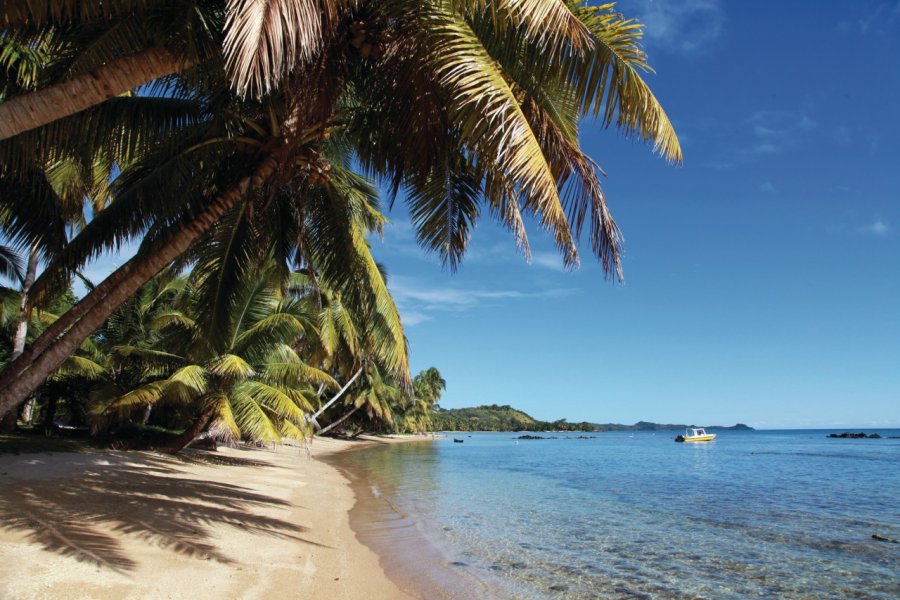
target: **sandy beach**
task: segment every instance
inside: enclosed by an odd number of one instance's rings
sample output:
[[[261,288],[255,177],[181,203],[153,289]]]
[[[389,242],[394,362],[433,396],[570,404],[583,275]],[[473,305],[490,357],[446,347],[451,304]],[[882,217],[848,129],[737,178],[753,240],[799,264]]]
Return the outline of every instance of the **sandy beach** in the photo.
[[[316,438],[308,454],[303,448],[280,446],[277,451],[222,448],[217,452],[190,452],[179,458],[148,452],[95,451],[83,453],[0,454],[0,598],[256,598],[273,597],[399,599],[417,597],[390,580],[379,565],[378,556],[359,542],[350,527],[349,512],[354,504],[354,492],[344,475],[321,459],[328,454],[372,444],[400,442],[410,438],[370,438],[362,443]]]

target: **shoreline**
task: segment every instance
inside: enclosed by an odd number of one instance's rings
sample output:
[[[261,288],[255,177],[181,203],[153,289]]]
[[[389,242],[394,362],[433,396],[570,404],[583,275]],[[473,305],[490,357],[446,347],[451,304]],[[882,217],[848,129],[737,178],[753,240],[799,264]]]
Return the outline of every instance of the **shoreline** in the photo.
[[[375,552],[384,571],[400,588],[409,594],[431,600],[457,600],[498,597],[499,588],[489,575],[471,573],[458,550],[447,544],[441,526],[407,505],[402,507],[395,503],[396,497],[390,474],[371,467],[370,460],[380,465],[382,458],[368,452],[391,452],[386,448],[380,449],[370,448],[364,455],[357,457],[354,452],[341,452],[329,456],[325,459],[340,471],[354,491],[356,501],[349,514],[351,526],[360,542]],[[396,448],[400,452],[409,450],[416,452],[413,448]]]
[[[275,450],[222,448],[215,452],[191,451],[178,458],[151,452],[103,451],[68,453],[0,454],[0,581],[6,595],[17,598],[191,598],[199,594],[246,598],[285,597],[328,598],[412,599],[418,596],[388,578],[376,553],[360,542],[350,525],[350,512],[356,503],[355,492],[348,478],[326,459],[341,453],[388,443],[429,440],[420,436],[368,437],[360,441],[314,439],[307,452],[302,446],[280,446]]]

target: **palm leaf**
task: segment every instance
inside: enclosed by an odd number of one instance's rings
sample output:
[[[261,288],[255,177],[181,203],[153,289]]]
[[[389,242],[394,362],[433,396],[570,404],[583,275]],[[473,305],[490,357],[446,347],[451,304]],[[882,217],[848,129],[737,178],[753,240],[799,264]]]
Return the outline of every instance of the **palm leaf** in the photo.
[[[322,46],[323,22],[331,12],[333,2],[313,0],[228,0],[225,27],[224,52],[226,65],[233,88],[241,95],[262,95],[271,91],[279,82],[282,77],[293,69],[298,61],[307,61]]]

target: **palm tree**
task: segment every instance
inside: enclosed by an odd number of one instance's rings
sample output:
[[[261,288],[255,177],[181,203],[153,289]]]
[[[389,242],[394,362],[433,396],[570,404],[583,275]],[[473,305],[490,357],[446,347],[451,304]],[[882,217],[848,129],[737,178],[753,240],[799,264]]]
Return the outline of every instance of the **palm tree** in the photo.
[[[172,74],[192,69],[199,64],[220,62],[219,51],[225,7],[223,2],[169,2],[158,0],[105,2],[101,1],[45,0],[18,2],[13,0],[0,2],[0,49],[0,64],[29,61],[28,68],[18,67],[19,77],[29,84],[15,88],[0,86],[0,141],[75,114]]]
[[[428,369],[420,372],[415,378],[413,383],[414,385],[415,396],[424,400],[430,405],[438,403],[443,392],[446,388],[446,382],[435,367],[431,367]]]
[[[167,351],[195,327],[187,278],[180,276],[172,270],[167,270],[154,278],[114,312],[100,330],[93,336],[98,353],[104,357],[107,368],[105,382],[91,393],[94,417],[93,428],[95,433],[106,427],[104,407],[116,398],[147,383],[172,375],[182,361],[181,357]],[[153,405],[148,403],[143,409],[140,422],[146,425]]]
[[[203,325],[199,321],[180,351],[156,349],[149,353],[143,349],[134,349],[134,353],[156,357],[163,354],[175,366],[170,375],[152,380],[109,401],[97,403],[94,413],[102,416],[165,402],[189,405],[195,413],[192,423],[168,448],[174,451],[180,450],[206,429],[217,439],[231,440],[242,437],[257,442],[281,441],[282,437],[301,438],[306,435],[306,413],[310,411],[315,384],[336,387],[336,382],[327,374],[307,364],[292,347],[295,341],[305,333],[309,320],[298,302],[283,297],[272,267],[259,271],[256,277],[242,279],[225,321]],[[204,273],[196,271],[191,276],[198,288],[214,287],[217,282],[202,279]],[[202,291],[197,299],[202,302]]]
[[[401,402],[405,395],[392,378],[386,375],[373,365],[363,370],[363,378],[357,385],[356,391],[348,396],[347,406],[352,407],[350,411],[319,431],[317,435],[324,435],[341,426],[361,409],[365,412],[369,420],[389,424],[393,423],[394,406]]]
[[[391,182],[395,190],[405,188],[420,242],[455,267],[465,250],[473,223],[484,208],[511,229],[527,254],[522,213],[532,213],[554,236],[567,265],[578,264],[577,235],[587,224],[591,249],[608,273],[619,273],[619,234],[607,208],[596,166],[578,148],[578,123],[581,116],[592,113],[602,125],[616,124],[623,132],[651,142],[668,160],[680,160],[680,149],[668,118],[639,75],[649,67],[638,45],[640,26],[605,7],[588,7],[557,1],[538,3],[501,2],[487,10],[483,2],[397,0],[381,3],[325,3],[331,8],[302,27],[286,2],[271,0],[261,12],[255,3],[233,4],[224,30],[227,83],[218,84],[215,61],[172,83],[184,99],[202,104],[202,132],[185,125],[177,153],[166,147],[167,160],[155,155],[123,174],[123,190],[143,189],[100,224],[128,235],[151,232],[140,253],[99,285],[0,377],[8,393],[0,402],[0,411],[17,404],[124,300],[200,238],[207,229],[245,199],[288,187],[301,197],[308,188],[328,184],[328,171],[319,149],[329,137],[353,150],[364,168]],[[62,266],[69,271],[91,245],[76,243]],[[171,187],[185,186],[184,201],[172,203]],[[154,195],[147,187],[167,183]],[[162,208],[149,214],[139,208]]]

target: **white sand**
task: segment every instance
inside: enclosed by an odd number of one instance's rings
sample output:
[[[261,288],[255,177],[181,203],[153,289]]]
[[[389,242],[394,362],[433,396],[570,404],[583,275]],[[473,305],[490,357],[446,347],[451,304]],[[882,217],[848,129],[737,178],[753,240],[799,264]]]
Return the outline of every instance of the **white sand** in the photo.
[[[340,451],[360,444],[328,439],[313,441],[311,459],[302,448],[280,447],[278,451],[225,449],[212,453],[190,452],[184,460],[150,452],[109,452],[0,455],[0,599],[51,598],[246,598],[399,599],[416,597],[398,588],[384,573],[375,554],[356,540],[347,516],[354,503],[354,493],[347,480],[334,468],[317,458],[326,453]],[[379,439],[373,443],[401,441]]]

